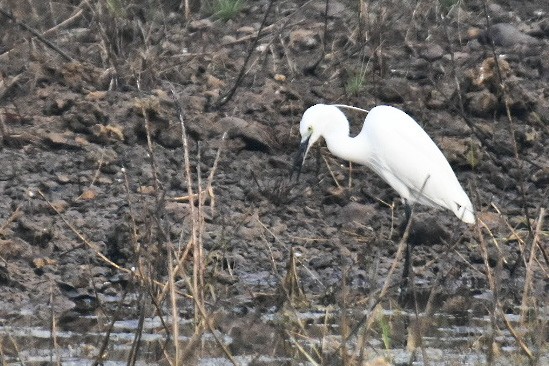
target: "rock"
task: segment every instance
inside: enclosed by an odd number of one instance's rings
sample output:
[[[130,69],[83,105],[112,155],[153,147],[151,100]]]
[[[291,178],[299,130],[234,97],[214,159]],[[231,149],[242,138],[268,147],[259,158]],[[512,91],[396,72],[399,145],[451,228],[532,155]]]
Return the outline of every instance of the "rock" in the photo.
[[[444,153],[446,157],[451,164],[457,163],[459,164],[463,164],[466,156],[471,144],[470,140],[464,138],[452,137],[447,137],[445,136],[441,139],[437,140],[437,144]]]
[[[46,267],[51,267],[57,265],[57,261],[53,259],[46,257],[39,257],[32,259],[31,264],[33,268],[37,271],[43,272]]]
[[[32,245],[36,245],[42,248],[47,247],[49,243],[53,236],[51,229],[51,222],[42,221],[40,222],[32,221],[26,217],[21,217],[18,222],[17,230],[19,237],[27,242]]]
[[[448,97],[443,94],[437,90],[433,89],[428,92],[428,98],[425,103],[426,103],[426,106],[430,109],[441,109],[447,107]]]
[[[335,204],[338,205],[342,205],[346,204],[349,200],[349,191],[343,187],[329,186],[326,190],[325,194],[323,198],[322,203],[326,205],[331,205]]]
[[[542,19],[538,25],[541,32],[547,37],[549,37],[549,18],[545,17],[543,20]]]
[[[488,5],[488,12],[491,18],[492,22],[499,23],[510,21],[512,20],[511,13],[504,10],[502,6],[498,4],[492,3]]]
[[[477,213],[477,219],[483,223],[488,228],[493,231],[499,228],[504,228],[506,225],[505,220],[503,216],[497,213],[488,211],[481,211]]]
[[[14,258],[23,258],[27,255],[31,253],[32,249],[30,245],[26,242],[18,238],[14,238],[12,239],[0,239],[0,255],[4,260],[8,260]]]
[[[174,149],[182,146],[181,130],[178,125],[176,128],[163,129],[159,131],[157,139],[159,143],[163,146],[167,148]]]
[[[470,298],[465,296],[460,295],[456,295],[449,298],[444,302],[443,307],[443,311],[447,313],[458,314],[466,312],[470,308],[471,302]]]
[[[334,264],[334,259],[332,255],[329,255],[325,254],[320,256],[312,258],[309,262],[309,265],[313,268],[317,270],[325,268],[330,267]]]
[[[213,22],[210,19],[206,18],[205,19],[195,20],[189,22],[188,27],[189,30],[192,31],[206,30],[211,28],[213,26]]]
[[[539,40],[522,32],[512,24],[504,23],[493,24],[488,30],[480,33],[479,38],[480,42],[488,44],[491,39],[496,46],[513,46],[519,44],[528,44],[532,45],[539,44]]]
[[[493,185],[499,189],[503,190],[507,190],[512,187],[514,186],[514,182],[511,181],[508,177],[508,176],[500,172],[494,172],[489,175],[489,180]]]
[[[59,200],[55,200],[51,202],[52,210],[54,211],[51,213],[62,213],[66,211],[69,206],[69,204],[67,201],[60,199]]]
[[[344,15],[343,13],[346,8],[345,4],[341,3],[342,2],[332,0],[328,4],[328,16],[331,17],[340,17]],[[313,2],[312,6],[314,7],[316,11],[320,14],[324,15],[326,10],[326,6],[324,2]]]
[[[373,205],[367,205],[361,204],[357,202],[351,202],[347,204],[347,205],[340,209],[335,221],[337,224],[341,224],[353,222],[367,222],[366,218],[374,216],[377,213]]]
[[[61,184],[66,184],[71,182],[71,178],[69,175],[65,174],[63,174],[57,173],[56,176],[57,182]]]
[[[72,134],[68,133],[63,133],[51,132],[46,134],[44,138],[44,142],[54,148],[73,150],[77,150],[81,149],[80,144],[76,143]]]
[[[228,45],[226,44],[231,44],[237,41],[237,38],[234,36],[230,35],[226,35],[221,38],[221,44]]]
[[[445,52],[443,48],[438,44],[429,44],[423,49],[419,52],[420,56],[427,60],[427,61],[431,61],[431,62],[439,59],[443,56]]]
[[[257,240],[257,239],[262,237],[263,233],[263,230],[259,228],[240,227],[237,231],[238,237],[244,240],[251,241]]]
[[[94,142],[102,144],[110,143],[116,141],[124,141],[125,139],[124,132],[121,126],[115,124],[111,125],[97,124],[89,128],[89,132],[92,134],[91,138]]]
[[[379,89],[374,92],[378,98],[382,101],[388,103],[400,103],[406,100],[412,99],[410,97],[411,89],[409,83],[406,79],[396,78],[391,79],[381,80]]]
[[[531,179],[534,183],[536,186],[540,187],[540,188],[544,186],[546,187],[549,183],[549,164],[539,169],[532,175]]]
[[[49,101],[43,111],[44,115],[61,115],[68,110],[74,105],[74,101],[71,96],[67,97],[59,98]]]
[[[418,215],[413,221],[409,235],[408,242],[412,245],[431,245],[443,243],[449,238],[449,234],[447,233],[439,220],[432,217],[425,217]]]
[[[469,78],[473,85],[479,88],[487,88],[492,91],[499,90],[501,81],[498,76],[501,75],[502,80],[506,80],[511,76],[512,72],[510,64],[501,56],[499,56],[496,64],[494,57],[485,58],[478,68],[467,70],[466,75]],[[499,68],[499,74],[498,73]]]
[[[406,80],[419,80],[429,78],[429,73],[433,71],[429,69],[432,67],[430,62],[423,58],[414,58],[410,60],[409,65],[410,70],[406,75]]]
[[[465,34],[467,39],[472,40],[479,38],[482,33],[482,31],[480,28],[476,27],[470,27],[466,30]]]
[[[189,203],[169,201],[167,201],[165,207],[166,213],[170,214],[173,219],[177,222],[183,223],[186,220],[190,220],[191,218],[190,214],[191,212]]]
[[[297,49],[311,49],[316,47],[319,43],[319,38],[318,32],[308,29],[296,29],[290,33],[289,39],[290,47]]]
[[[543,136],[540,131],[531,126],[521,125],[516,126],[515,135],[516,140],[519,147],[531,147],[542,140]]]
[[[243,26],[237,29],[237,33],[250,34],[254,34],[256,31],[257,30],[253,27],[251,26]]]
[[[507,93],[506,94],[507,98],[507,102],[512,113],[515,114],[519,114],[528,112],[534,109],[536,105],[537,100],[537,96],[532,92],[528,90],[529,88],[523,85],[518,81],[506,82]]]
[[[467,108],[469,112],[476,116],[481,117],[488,117],[492,115],[496,110],[498,106],[498,100],[496,96],[491,93],[487,90],[481,90],[483,91],[473,92],[467,93],[465,97],[466,101]]]
[[[364,364],[364,366],[388,366],[392,365],[383,357],[381,356],[374,359],[366,361]]]
[[[242,138],[246,144],[246,147],[251,150],[270,150],[278,144],[274,138],[274,134],[271,128],[254,121],[249,121],[236,117],[226,117],[219,120],[218,125],[221,126],[222,130],[227,131],[230,138]]]

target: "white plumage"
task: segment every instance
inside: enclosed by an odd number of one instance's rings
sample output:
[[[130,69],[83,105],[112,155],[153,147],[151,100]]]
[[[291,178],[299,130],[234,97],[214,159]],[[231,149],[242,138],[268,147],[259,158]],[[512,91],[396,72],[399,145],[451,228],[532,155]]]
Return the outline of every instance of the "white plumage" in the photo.
[[[357,136],[351,138],[348,120],[338,107],[331,105],[317,104],[306,110],[300,124],[301,143],[299,163],[303,164],[309,149],[320,137],[324,138],[331,153],[340,158],[367,166],[393,187],[408,204],[418,203],[430,206],[447,208],[463,221],[470,224],[475,222],[474,210],[469,198],[462,188],[444,155],[416,121],[404,112],[391,106],[376,106],[368,113],[361,131]]]

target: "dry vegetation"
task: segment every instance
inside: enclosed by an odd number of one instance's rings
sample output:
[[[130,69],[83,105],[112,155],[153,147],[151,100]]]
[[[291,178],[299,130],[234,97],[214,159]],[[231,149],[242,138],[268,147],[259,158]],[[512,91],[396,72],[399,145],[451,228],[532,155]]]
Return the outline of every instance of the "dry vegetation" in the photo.
[[[394,364],[447,364],[432,349],[474,355],[470,364],[541,364],[548,361],[547,281],[549,277],[547,213],[549,105],[539,93],[548,93],[549,66],[546,62],[549,24],[540,22],[539,44],[519,42],[521,46],[504,48],[510,56],[503,58],[496,38],[481,43],[495,16],[487,1],[299,1],[187,0],[23,1],[0,0],[0,142],[4,196],[0,210],[0,287],[2,295],[0,358],[4,363],[31,363],[32,348],[49,349],[49,362],[62,364],[72,358],[63,352],[70,346],[80,351],[78,357],[101,365],[109,360],[177,365],[194,364],[209,357],[221,357],[233,364],[389,365]],[[348,167],[320,151],[300,182],[289,181],[287,174],[298,141],[296,125],[304,108],[320,101],[366,106],[382,103],[396,104],[421,120],[446,153],[479,210],[479,223],[470,229],[441,214],[417,209],[418,228],[407,230],[402,240],[395,235],[400,209],[389,189],[360,167]],[[486,316],[481,330],[450,351],[431,340],[442,325],[441,314],[465,320]],[[398,295],[405,239],[417,243],[409,293]],[[47,347],[38,339],[22,337],[16,330],[38,325],[48,328]],[[128,339],[120,340],[117,322],[135,320]],[[523,13],[534,14],[535,4],[528,1]],[[505,11],[515,11],[510,0],[501,4]],[[74,345],[63,335],[75,331]],[[520,25],[539,24],[534,16]],[[118,343],[126,346],[120,355],[114,349]],[[445,360],[459,365],[465,359]]]

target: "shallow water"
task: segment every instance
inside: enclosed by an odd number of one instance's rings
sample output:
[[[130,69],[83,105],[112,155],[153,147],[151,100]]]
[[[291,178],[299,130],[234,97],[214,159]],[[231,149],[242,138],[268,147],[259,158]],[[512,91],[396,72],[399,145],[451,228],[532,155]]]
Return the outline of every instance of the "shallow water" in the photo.
[[[490,328],[490,317],[465,312],[459,316],[448,314],[436,314],[428,319],[401,311],[382,310],[374,314],[375,319],[365,340],[364,355],[365,359],[385,358],[395,365],[477,365],[486,363],[486,337]],[[325,363],[341,344],[342,313],[326,307],[317,311],[268,313],[261,316],[236,316],[228,313],[222,328],[226,333],[217,333],[218,337],[229,350],[238,364],[244,365],[259,363],[263,365],[298,364],[311,365],[299,348],[312,355],[323,356]],[[91,364],[98,354],[106,334],[96,326],[89,329],[58,330],[53,334],[45,327],[32,325],[10,326],[6,319],[0,319],[0,334],[3,364],[32,364],[60,362],[64,365]],[[152,317],[144,320],[137,365],[166,365],[163,347],[168,344],[167,354],[176,354],[169,348],[174,343],[168,339],[159,317]],[[136,318],[115,321],[104,357],[103,365],[126,365],[139,322]],[[204,333],[193,346],[199,349],[186,362],[201,365],[232,365],[230,361],[224,354],[211,333]],[[497,365],[516,365],[526,361],[511,333],[504,327],[500,327],[495,333],[497,345],[496,359]],[[181,335],[179,339],[183,348],[190,343],[193,326],[191,320],[180,320]],[[365,314],[361,312],[346,311],[346,322],[354,324]],[[358,354],[357,337],[351,337],[346,346],[349,354]],[[517,316],[510,314],[506,316],[516,331],[523,332],[527,330],[520,327]],[[540,366],[549,364],[549,350],[545,342],[545,350],[541,351]],[[412,353],[412,344],[423,343],[423,353],[418,346]],[[170,320],[167,316],[164,321],[170,325]],[[428,362],[422,362],[425,354]]]

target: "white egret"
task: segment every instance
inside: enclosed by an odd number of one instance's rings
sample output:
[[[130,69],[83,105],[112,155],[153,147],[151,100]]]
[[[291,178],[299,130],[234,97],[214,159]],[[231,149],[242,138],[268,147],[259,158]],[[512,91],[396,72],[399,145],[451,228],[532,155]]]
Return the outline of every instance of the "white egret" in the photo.
[[[464,222],[471,224],[475,222],[474,210],[471,201],[459,183],[453,170],[440,150],[433,141],[412,117],[397,108],[383,105],[374,107],[367,115],[360,133],[354,137],[350,137],[349,122],[341,110],[333,105],[318,104],[306,109],[300,123],[301,144],[295,167],[300,171],[310,148],[319,138],[323,137],[330,152],[341,159],[367,166],[398,192],[406,205],[406,221],[408,221],[410,213],[409,205],[417,203],[433,207],[440,207],[448,209]]]

